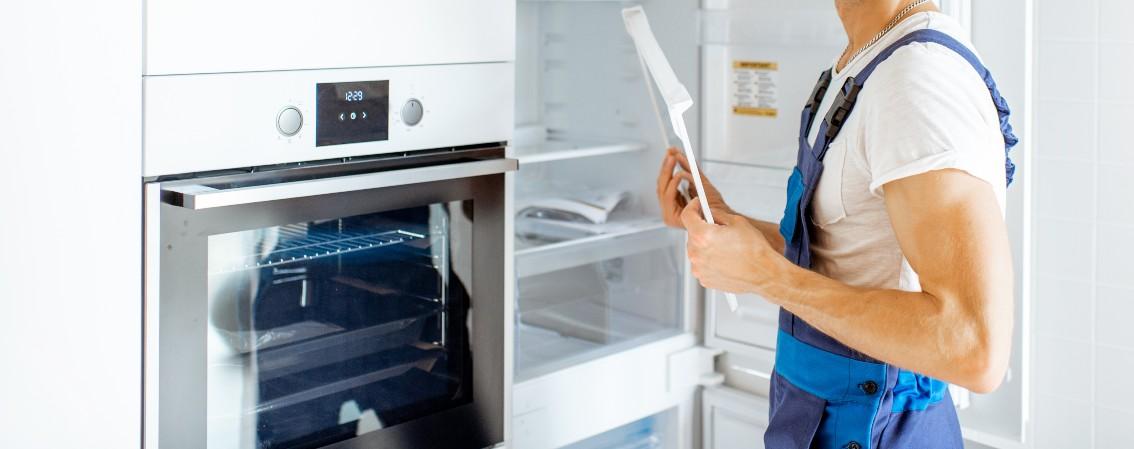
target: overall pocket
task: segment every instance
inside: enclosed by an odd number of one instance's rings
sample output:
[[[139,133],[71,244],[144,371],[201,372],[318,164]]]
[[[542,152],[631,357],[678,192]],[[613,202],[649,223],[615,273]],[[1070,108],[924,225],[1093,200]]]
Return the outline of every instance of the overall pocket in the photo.
[[[771,400],[768,429],[764,437],[765,449],[811,449],[824,415],[827,402],[795,386],[777,373],[773,372],[771,382]]]
[[[802,173],[797,166],[788,181],[785,208],[783,217],[780,222],[779,231],[784,238],[788,245],[794,244],[798,238],[800,223],[800,203],[805,192],[805,186]]]

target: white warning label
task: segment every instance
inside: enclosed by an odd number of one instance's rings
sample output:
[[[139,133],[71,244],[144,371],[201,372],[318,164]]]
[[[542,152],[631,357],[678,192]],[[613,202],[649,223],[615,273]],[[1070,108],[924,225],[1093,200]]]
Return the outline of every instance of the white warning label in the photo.
[[[733,90],[732,109],[734,114],[768,117],[776,117],[778,113],[778,87],[777,83],[778,63],[766,61],[738,61],[733,61]]]

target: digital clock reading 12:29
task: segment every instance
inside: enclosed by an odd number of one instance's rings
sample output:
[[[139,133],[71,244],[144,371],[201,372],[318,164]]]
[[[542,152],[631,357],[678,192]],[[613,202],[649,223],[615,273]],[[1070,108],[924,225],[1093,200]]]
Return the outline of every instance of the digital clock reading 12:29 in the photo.
[[[388,140],[389,120],[389,80],[367,81],[317,84],[316,115],[316,146],[323,146]]]

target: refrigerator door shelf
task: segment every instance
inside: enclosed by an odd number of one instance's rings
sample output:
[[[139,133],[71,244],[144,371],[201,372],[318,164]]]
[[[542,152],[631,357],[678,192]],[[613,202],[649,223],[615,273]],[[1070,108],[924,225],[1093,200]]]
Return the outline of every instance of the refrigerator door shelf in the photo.
[[[674,353],[669,356],[669,391],[681,391],[695,386],[710,387],[721,385],[724,381],[724,375],[715,370],[715,358],[725,352],[721,349],[715,349],[702,346],[697,346]]]
[[[719,387],[703,389],[701,414],[702,434],[701,449],[764,449],[763,436],[768,424],[767,420],[769,403],[766,398],[749,394],[729,387]]]

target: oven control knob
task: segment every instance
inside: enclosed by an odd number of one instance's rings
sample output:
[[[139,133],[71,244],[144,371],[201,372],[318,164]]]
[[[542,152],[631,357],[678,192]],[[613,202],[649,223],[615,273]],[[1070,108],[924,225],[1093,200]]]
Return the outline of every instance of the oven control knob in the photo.
[[[303,119],[301,112],[295,106],[289,106],[280,111],[277,117],[277,128],[280,133],[285,136],[294,136],[302,129]]]
[[[418,99],[410,99],[403,105],[401,112],[402,121],[409,126],[414,126],[421,122],[423,115],[423,105]]]

